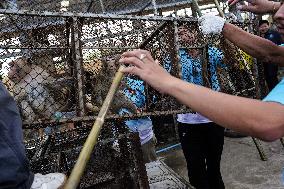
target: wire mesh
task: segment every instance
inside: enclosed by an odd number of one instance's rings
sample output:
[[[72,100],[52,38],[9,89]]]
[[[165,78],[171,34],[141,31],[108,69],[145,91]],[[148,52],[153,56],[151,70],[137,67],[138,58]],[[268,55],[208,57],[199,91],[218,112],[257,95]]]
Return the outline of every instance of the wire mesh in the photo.
[[[141,154],[140,143],[139,137],[137,133],[129,132],[125,126],[121,123],[108,121],[105,125],[99,137],[99,141],[90,158],[90,160],[80,183],[80,188],[148,188],[149,184],[148,183],[146,171]],[[90,131],[90,123],[83,127],[65,132],[60,132],[50,135],[42,140],[36,140],[30,141],[27,145],[27,152],[31,163],[31,167],[34,172],[46,173],[55,172],[61,172],[69,175],[78,157],[82,147]]]
[[[155,13],[154,9],[163,8],[172,8],[176,6],[183,6],[188,5],[191,1],[181,0],[177,0],[173,1],[169,0],[95,0],[97,1],[91,0],[33,0],[5,0],[8,2],[12,2],[16,5],[10,3],[8,6],[20,9],[32,11],[53,11],[60,12],[58,11],[83,12],[90,12],[99,14],[102,13],[123,14],[136,13],[140,13],[143,11],[147,11],[147,13]],[[8,7],[4,0],[3,7]]]
[[[34,171],[45,172],[60,171],[68,174],[76,159],[89,130],[90,124],[96,117],[109,88],[113,77],[118,65],[117,61],[122,52],[133,49],[140,48],[149,50],[155,59],[159,60],[160,64],[174,76],[184,79],[186,73],[187,78],[199,78],[195,83],[227,93],[254,98],[260,98],[257,78],[263,77],[257,73],[257,67],[253,58],[241,51],[231,43],[219,36],[212,38],[201,34],[198,27],[197,20],[193,18],[172,18],[114,15],[109,15],[39,12],[29,12],[0,10],[1,15],[0,28],[0,50],[3,79],[7,87],[14,96],[23,117],[28,152]],[[137,77],[129,75],[124,78],[114,100],[107,117],[109,121],[101,135],[99,141],[81,184],[82,188],[97,186],[103,188],[120,186],[124,188],[148,188],[145,168],[142,162],[138,136],[128,132],[124,124],[124,120],[147,116],[159,116],[192,111],[181,105],[173,98],[167,95],[159,93]],[[190,42],[184,43],[179,30],[180,26],[185,26],[189,32]],[[187,58],[193,63],[190,71],[188,67],[183,67],[181,63],[184,59],[182,52],[187,53]],[[24,3],[37,3],[33,1],[20,1]],[[213,86],[218,80],[218,86]]]

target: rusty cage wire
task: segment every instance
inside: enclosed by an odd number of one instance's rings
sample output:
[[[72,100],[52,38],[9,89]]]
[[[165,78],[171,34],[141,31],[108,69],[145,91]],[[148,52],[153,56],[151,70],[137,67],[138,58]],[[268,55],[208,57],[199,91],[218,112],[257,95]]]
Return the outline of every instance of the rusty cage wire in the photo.
[[[102,14],[95,13],[111,12],[109,4],[100,5],[101,9],[96,11],[98,1],[88,1],[82,3],[71,1],[78,13],[66,12],[49,12],[45,10],[60,11],[62,1],[48,1],[42,4],[36,1],[19,1],[19,7],[30,7],[30,10],[16,10],[0,9],[1,18],[0,23],[0,50],[3,80],[10,92],[14,96],[23,117],[27,150],[33,170],[45,173],[55,171],[70,173],[85,139],[105,97],[118,65],[117,60],[122,52],[133,49],[142,48],[150,51],[154,58],[159,60],[162,66],[175,76],[181,78],[181,68],[178,63],[180,59],[179,54],[180,49],[194,50],[202,64],[203,86],[211,87],[211,74],[209,70],[211,58],[207,50],[213,46],[221,52],[214,57],[221,60],[222,64],[216,65],[221,92],[254,98],[260,98],[260,90],[258,82],[257,66],[253,58],[241,51],[232,44],[221,37],[212,38],[203,36],[199,30],[196,18]],[[82,189],[94,186],[101,188],[148,188],[148,184],[146,172],[142,159],[138,134],[129,132],[124,124],[124,120],[147,116],[160,116],[192,111],[190,109],[179,104],[174,98],[159,93],[135,76],[126,76],[123,81],[107,117],[107,121],[99,138],[99,143],[96,147],[81,184]],[[179,25],[185,25],[190,31],[195,33],[194,42],[190,44],[179,43],[178,29]],[[126,89],[131,93],[140,93],[145,97],[143,106],[138,109],[124,93]],[[129,2],[124,0],[124,4],[116,3],[117,9],[112,11],[125,11],[123,6]],[[156,7],[171,1],[157,1]],[[129,113],[123,114],[119,113],[121,109],[127,109]],[[252,23],[240,24],[240,27],[246,28]],[[92,10],[93,13],[82,13],[82,10]],[[138,12],[135,7],[131,7],[130,11]],[[183,5],[184,1],[179,1],[178,6]],[[196,71],[200,65],[192,68]],[[145,5],[147,2],[137,1]],[[72,6],[68,8],[73,11]]]

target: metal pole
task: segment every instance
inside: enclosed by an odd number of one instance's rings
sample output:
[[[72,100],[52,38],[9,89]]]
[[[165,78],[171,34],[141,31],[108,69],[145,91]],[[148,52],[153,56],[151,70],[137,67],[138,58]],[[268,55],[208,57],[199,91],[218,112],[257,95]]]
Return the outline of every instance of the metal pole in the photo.
[[[256,146],[262,161],[267,161],[268,160],[262,147],[259,140],[253,137],[252,136],[253,141]]]
[[[218,0],[214,0],[214,2],[218,11],[220,16],[223,17],[224,17],[224,13],[221,8],[219,3]]]
[[[156,0],[152,0],[152,2],[154,10],[154,14],[155,16],[158,15],[157,5],[156,4]]]
[[[191,6],[192,16],[195,18],[197,18],[197,13],[194,5],[193,4],[189,5]]]
[[[202,15],[201,11],[197,2],[197,0],[192,0],[192,4],[199,17],[203,16]]]
[[[281,142],[283,149],[284,147],[284,139],[283,138],[284,137],[280,138],[280,142]]]
[[[100,3],[102,11],[104,14],[106,12],[105,9],[103,2],[103,0],[100,0]]]
[[[75,70],[77,82],[78,92],[77,96],[78,100],[78,116],[84,116],[85,114],[84,102],[83,81],[83,75],[82,56],[82,50],[80,38],[81,38],[81,31],[80,20],[76,17],[74,17],[73,20],[74,20],[73,33],[74,43],[73,56],[76,68]]]

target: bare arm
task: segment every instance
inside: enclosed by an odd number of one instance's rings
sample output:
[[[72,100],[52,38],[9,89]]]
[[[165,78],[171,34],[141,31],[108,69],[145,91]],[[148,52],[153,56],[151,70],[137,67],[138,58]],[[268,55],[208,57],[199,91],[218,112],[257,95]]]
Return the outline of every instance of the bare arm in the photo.
[[[284,106],[280,104],[272,102],[264,102],[257,100],[245,98],[229,95],[211,90],[206,88],[185,82],[176,78],[172,78],[165,92],[173,96],[181,102],[196,111],[207,117],[211,120],[225,127],[253,136],[260,138],[266,141],[272,141],[284,136]]]
[[[132,67],[125,68],[124,72],[137,75],[153,87],[160,91],[173,96],[181,102],[196,111],[207,117],[213,121],[227,128],[230,128],[243,133],[260,138],[267,141],[272,141],[284,135],[284,105],[272,102],[264,102],[256,100],[243,98],[216,92],[206,88],[185,82],[170,75],[154,61],[149,52],[141,50],[137,50],[124,53],[123,55],[125,58],[121,59],[120,62],[133,65]],[[141,54],[148,54],[143,60],[139,59]]]
[[[246,5],[238,5],[237,7],[239,10],[251,12],[257,14],[264,14],[268,13],[272,14],[276,13],[278,9],[279,9],[281,5],[280,2],[271,1],[265,0],[244,0],[248,2],[248,4]],[[228,0],[229,6],[235,5],[237,3],[241,1],[242,0]]]
[[[270,41],[249,33],[241,29],[240,28],[228,23],[227,22],[224,26],[224,27],[222,32],[225,38],[229,40],[237,46],[249,54],[256,58],[259,58],[265,61],[265,62],[274,63],[284,66],[284,47],[279,46]]]

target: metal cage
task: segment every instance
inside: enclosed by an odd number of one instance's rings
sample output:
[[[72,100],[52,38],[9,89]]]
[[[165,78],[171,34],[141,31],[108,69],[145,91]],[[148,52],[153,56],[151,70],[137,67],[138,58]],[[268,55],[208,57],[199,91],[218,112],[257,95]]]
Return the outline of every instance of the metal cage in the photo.
[[[253,58],[245,54],[229,42],[219,36],[213,37],[203,36],[199,30],[197,20],[192,18],[121,15],[61,12],[37,12],[42,9],[59,11],[58,5],[61,1],[52,1],[53,7],[45,7],[49,2],[41,4],[36,1],[18,1],[23,10],[15,10],[1,9],[0,32],[0,52],[2,68],[3,80],[7,87],[14,96],[23,117],[26,143],[33,170],[43,172],[60,171],[68,174],[74,164],[91,125],[96,116],[110,85],[118,64],[117,60],[122,52],[133,49],[142,48],[150,51],[154,58],[159,60],[160,64],[174,76],[182,78],[179,53],[181,49],[193,51],[197,54],[201,64],[192,68],[196,70],[202,68],[203,85],[212,88],[210,66],[211,56],[207,49],[213,47],[222,53],[215,56],[222,63],[216,67],[221,92],[255,98],[260,98],[260,90],[258,81],[257,66]],[[102,188],[148,188],[146,172],[141,156],[139,138],[137,134],[129,133],[125,125],[124,120],[148,116],[160,116],[192,111],[190,109],[179,104],[174,98],[160,93],[135,76],[127,76],[123,80],[107,118],[107,123],[100,136],[98,145],[95,149],[92,159],[81,182],[81,188],[95,187]],[[179,41],[178,27],[182,25],[186,26],[194,35],[194,40],[192,44],[184,44]],[[141,93],[144,98],[138,113],[131,100],[132,94]],[[117,8],[112,10],[104,3],[104,10],[108,12],[125,11],[123,6],[116,1]],[[170,3],[170,1],[157,1],[157,5]],[[73,0],[76,11],[80,4]],[[121,114],[121,109],[128,109],[127,114]],[[239,25],[244,28],[249,27],[249,23]],[[31,11],[25,11],[24,7],[31,7]],[[105,12],[101,9],[93,12]],[[127,90],[130,97],[124,94]],[[87,8],[87,2],[82,10]]]

